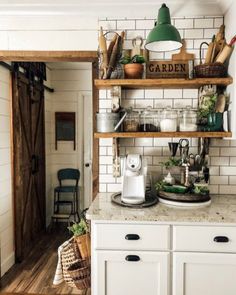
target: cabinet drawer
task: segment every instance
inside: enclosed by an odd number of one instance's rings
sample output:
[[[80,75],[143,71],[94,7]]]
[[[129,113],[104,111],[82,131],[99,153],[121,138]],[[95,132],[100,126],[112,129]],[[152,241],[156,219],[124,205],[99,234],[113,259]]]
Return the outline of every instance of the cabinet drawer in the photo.
[[[94,247],[97,249],[104,249],[127,250],[168,250],[170,247],[170,233],[169,226],[163,225],[158,225],[120,224],[96,224],[94,230]]]
[[[174,226],[173,231],[173,249],[176,251],[189,251],[222,252],[236,252],[236,227],[200,226]]]

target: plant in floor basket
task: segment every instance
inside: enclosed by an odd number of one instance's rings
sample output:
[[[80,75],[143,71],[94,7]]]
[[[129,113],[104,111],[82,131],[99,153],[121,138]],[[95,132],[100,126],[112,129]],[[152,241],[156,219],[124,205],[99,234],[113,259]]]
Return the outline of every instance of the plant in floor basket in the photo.
[[[87,224],[85,219],[83,218],[82,217],[79,223],[73,223],[73,225],[68,227],[69,231],[71,231],[72,232],[74,236],[74,240],[75,240],[78,246],[80,253],[80,254],[83,259],[87,259],[90,258],[91,254],[91,245],[89,229],[88,224]]]
[[[142,78],[144,69],[143,64],[145,61],[144,57],[140,55],[136,55],[132,57],[132,58],[128,56],[125,56],[121,58],[120,63],[124,65],[124,68],[125,78],[132,79],[138,79]]]

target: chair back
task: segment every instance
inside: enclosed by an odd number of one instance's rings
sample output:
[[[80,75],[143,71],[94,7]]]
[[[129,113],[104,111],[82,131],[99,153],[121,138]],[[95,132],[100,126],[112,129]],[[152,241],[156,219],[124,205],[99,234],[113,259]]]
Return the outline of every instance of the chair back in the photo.
[[[69,168],[65,168],[67,169],[60,169],[57,174],[60,185],[61,187],[62,185],[62,181],[65,180],[75,180],[76,184],[74,185],[78,186],[78,184],[80,177],[80,171],[77,169]]]

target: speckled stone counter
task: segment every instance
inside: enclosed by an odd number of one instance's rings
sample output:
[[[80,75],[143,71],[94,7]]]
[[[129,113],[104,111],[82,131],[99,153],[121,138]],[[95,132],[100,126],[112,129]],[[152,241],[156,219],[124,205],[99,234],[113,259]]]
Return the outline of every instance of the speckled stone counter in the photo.
[[[88,219],[92,220],[117,221],[130,221],[149,222],[172,223],[215,223],[232,224],[236,225],[236,195],[231,195],[227,196],[221,195],[213,195],[211,205],[199,208],[193,208],[173,207],[158,203],[158,204],[152,207],[143,209],[137,209],[121,207],[111,202],[111,193],[99,193],[91,205],[86,215]]]

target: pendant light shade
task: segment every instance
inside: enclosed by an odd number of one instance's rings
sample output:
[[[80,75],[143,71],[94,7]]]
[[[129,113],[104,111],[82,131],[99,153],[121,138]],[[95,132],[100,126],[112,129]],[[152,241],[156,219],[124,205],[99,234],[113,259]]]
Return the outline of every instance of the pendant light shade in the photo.
[[[178,49],[182,47],[182,43],[180,35],[178,31],[171,23],[170,13],[169,8],[165,5],[167,4],[162,4],[162,7],[159,9],[157,22],[155,23],[155,27],[152,29],[147,38],[145,46],[146,49],[152,51],[156,51],[160,52],[165,51],[170,51]]]

